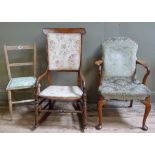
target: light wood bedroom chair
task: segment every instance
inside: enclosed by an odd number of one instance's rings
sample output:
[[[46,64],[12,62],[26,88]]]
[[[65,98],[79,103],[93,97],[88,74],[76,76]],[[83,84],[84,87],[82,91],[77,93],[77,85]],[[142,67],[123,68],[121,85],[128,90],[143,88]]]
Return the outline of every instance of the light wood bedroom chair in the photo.
[[[9,110],[11,118],[12,121],[13,115],[13,104],[17,104],[24,103],[34,102],[34,98],[31,99],[21,100],[16,101],[18,100],[13,99],[13,94],[18,91],[22,91],[22,92],[26,91],[30,91],[34,92],[35,91],[36,77],[36,45],[34,44],[30,45],[22,45],[12,46],[4,45],[4,51],[6,63],[8,73],[9,81],[9,82],[6,88],[8,94]],[[29,76],[17,77],[13,77],[11,73],[12,73],[11,70],[12,67],[22,67],[24,66],[29,67],[33,69],[33,75]],[[9,54],[14,54],[14,57],[18,56],[16,55],[17,54],[22,53],[22,57],[23,56],[21,61],[23,61],[24,53],[21,52],[28,52],[32,51],[33,53],[32,57],[32,61],[30,62],[22,62],[10,63]],[[15,53],[16,51],[16,54]]]

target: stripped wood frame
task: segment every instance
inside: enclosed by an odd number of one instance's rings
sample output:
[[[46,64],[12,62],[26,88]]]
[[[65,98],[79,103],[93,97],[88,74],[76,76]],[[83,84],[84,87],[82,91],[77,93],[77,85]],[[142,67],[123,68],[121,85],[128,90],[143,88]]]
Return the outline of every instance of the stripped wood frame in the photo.
[[[145,104],[145,110],[143,118],[142,126],[142,130],[148,131],[148,127],[146,125],[146,120],[148,116],[151,109],[151,105],[150,96],[149,96],[147,97],[146,98],[144,102],[140,101]],[[96,129],[100,130],[102,127],[102,109],[104,105],[105,101],[104,96],[103,97],[100,93],[99,95],[98,104],[98,116],[99,120],[98,121],[98,126],[97,124]],[[142,66],[146,69],[146,72],[143,78],[142,83],[142,84],[146,85],[146,82],[148,77],[150,73],[150,69],[148,67],[144,62],[145,61],[139,60],[138,61],[137,59],[136,64],[138,64]],[[102,75],[103,67],[103,60],[97,60],[96,62],[95,60],[95,65],[97,65],[99,74],[99,85],[101,84],[101,80],[103,79],[102,77],[103,73]],[[132,107],[133,103],[133,100],[130,101],[130,106],[128,107]],[[136,67],[135,70],[133,74],[133,79],[136,73]]]
[[[86,128],[87,120],[87,102],[85,86],[85,80],[83,75],[82,74],[81,70],[82,52],[82,37],[85,32],[85,29],[83,28],[46,28],[42,30],[44,31],[43,32],[46,36],[46,46],[47,62],[48,64],[48,45],[47,34],[50,33],[77,33],[81,34],[81,51],[80,62],[80,66],[78,70],[55,70],[53,71],[64,72],[75,72],[78,74],[77,77],[77,84],[81,89],[83,92],[83,93],[82,97],[64,97],[66,98],[60,97],[51,97],[49,96],[45,98],[39,96],[40,90],[40,83],[46,76],[48,79],[48,85],[51,85],[52,83],[51,72],[54,70],[50,70],[48,66],[46,70],[42,75],[41,75],[38,77],[36,85],[37,87],[36,95],[35,108],[35,123],[33,127],[34,130],[42,121],[44,117],[45,119],[49,114],[49,112],[54,112],[73,113],[78,113],[82,114],[83,122],[83,129]],[[79,109],[77,105],[76,108],[74,111],[66,110],[55,110],[53,109],[55,101],[76,101],[78,105],[79,102],[80,104],[79,108],[80,107]],[[41,106],[44,102],[46,100],[48,101],[46,105],[43,107]]]
[[[24,45],[12,46],[4,45],[4,52],[6,63],[8,74],[9,80],[13,79],[12,78],[11,70],[10,67],[14,67],[29,66],[33,66],[33,76],[36,77],[36,45],[34,44],[30,45]],[[9,52],[17,51],[20,52],[18,51],[22,52],[26,50],[33,50],[34,55],[33,53],[34,59],[33,57],[33,62],[16,63],[9,63]],[[35,99],[30,99],[18,101],[13,101],[12,98],[12,92],[14,95],[15,90],[13,90],[9,89],[8,91],[7,89],[8,94],[9,108],[11,119],[11,121],[13,116],[13,112],[12,108],[13,104],[26,103],[30,102],[34,102]],[[22,91],[20,92],[27,91],[31,91],[31,92],[35,90],[35,88],[25,88],[21,89],[16,89],[16,91]]]

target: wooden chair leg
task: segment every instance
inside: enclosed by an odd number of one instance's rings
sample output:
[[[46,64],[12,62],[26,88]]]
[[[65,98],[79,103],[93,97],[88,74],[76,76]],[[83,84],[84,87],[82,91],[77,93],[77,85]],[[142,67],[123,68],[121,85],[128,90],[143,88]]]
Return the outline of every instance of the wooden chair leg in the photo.
[[[142,130],[147,131],[148,129],[148,127],[146,125],[146,120],[148,116],[151,109],[151,105],[150,96],[148,97],[146,97],[145,102],[145,111],[143,119],[142,128]]]
[[[99,121],[97,126],[96,127],[97,130],[100,130],[102,127],[102,108],[104,104],[104,98],[100,95],[98,102],[98,108],[97,106],[98,110],[98,117]]]
[[[13,113],[12,106],[13,108],[12,102],[12,98],[11,91],[8,91],[8,96],[9,108],[10,116],[10,120],[14,119],[13,118]]]
[[[49,106],[49,109],[53,109],[54,107],[55,101],[53,100],[49,100],[48,102]]]
[[[49,109],[52,109],[52,100],[49,100],[48,103],[49,105]]]
[[[84,96],[83,109],[83,128],[86,129],[87,125],[87,100],[86,96]]]
[[[133,105],[133,100],[131,100],[130,103],[129,107],[132,107]]]
[[[35,101],[35,119],[34,124],[31,130],[33,130],[38,127],[38,120],[39,114],[38,110],[39,102],[37,98]]]

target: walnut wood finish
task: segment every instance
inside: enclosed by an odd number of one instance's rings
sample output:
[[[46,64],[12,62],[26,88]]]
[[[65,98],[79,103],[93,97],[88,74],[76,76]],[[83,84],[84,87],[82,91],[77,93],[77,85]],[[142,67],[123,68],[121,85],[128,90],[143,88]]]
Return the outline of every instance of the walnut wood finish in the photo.
[[[34,78],[36,75],[36,45],[34,44],[30,45],[22,45],[12,46],[4,45],[4,52],[6,63],[8,74],[9,79],[11,80],[12,76],[10,67],[15,67],[28,66],[32,66],[33,70]],[[33,57],[33,62],[16,63],[9,63],[9,53],[12,52],[16,51],[21,52],[25,51],[27,50],[33,50],[34,54],[33,52],[34,59]],[[26,103],[30,102],[34,102],[34,99],[30,99],[18,101],[13,101],[12,97],[14,92],[15,92],[15,90],[8,90],[7,93],[8,91],[8,96],[9,108],[11,120],[12,120],[13,116],[13,112],[12,108],[13,104]],[[16,89],[16,91],[29,91],[29,90],[34,91],[35,88],[24,88],[22,89]]]
[[[144,75],[142,83],[146,85],[146,82],[148,77],[150,73],[150,69],[149,68],[144,62],[145,61],[139,60],[137,60],[136,63],[143,66],[146,70],[146,74]]]
[[[85,28],[45,28],[44,27],[43,32],[46,36],[48,33],[76,33],[85,34],[86,32]]]
[[[104,104],[104,97],[100,95],[99,97],[97,109],[98,109],[98,117],[99,121],[98,119],[98,125],[96,127],[97,130],[100,130],[102,127],[102,108]]]
[[[142,130],[147,131],[148,129],[148,127],[146,125],[146,120],[148,116],[151,109],[151,105],[150,96],[146,97],[145,101],[144,105],[145,103],[145,111],[143,119],[142,128]]]
[[[150,96],[146,97],[145,101],[144,105],[145,103],[145,112],[143,117],[142,130],[143,130],[147,131],[148,129],[148,127],[146,125],[146,120],[148,116],[151,109],[151,105]],[[96,125],[96,129],[100,130],[102,127],[102,109],[104,102],[104,97],[100,95],[99,94],[98,107],[98,114],[99,122],[97,126]],[[148,67],[144,62],[145,61],[139,60],[138,61],[137,59],[136,64],[142,65],[146,70],[146,72],[143,78],[142,83],[142,84],[146,85],[147,79],[150,73],[150,69]],[[103,64],[103,60],[97,60],[96,62],[95,60],[95,65],[97,65],[99,74],[99,85],[101,84],[102,76]],[[131,100],[130,103],[129,107],[132,107],[133,105],[133,100]],[[133,75],[134,77],[136,73],[136,68],[135,71]]]
[[[102,76],[103,64],[103,60],[97,60],[96,62],[95,60],[95,65],[97,65],[98,69],[98,70],[99,79],[98,86],[101,84]]]
[[[51,85],[51,72],[54,70],[49,70],[49,68],[47,68],[45,72],[41,75],[38,78],[36,84],[37,89],[36,90],[35,109],[35,123],[33,129],[35,129],[40,123],[43,117],[45,117],[46,113],[53,112],[73,113],[78,113],[82,114],[83,122],[83,129],[86,128],[87,122],[87,102],[85,86],[85,80],[83,75],[81,71],[81,65],[82,55],[82,51],[81,52],[80,66],[78,70],[55,70],[53,71],[64,72],[77,72],[77,84],[81,89],[83,92],[83,93],[82,97],[78,98],[74,98],[66,97],[65,98],[61,97],[54,97],[48,96],[47,98],[39,96],[40,90],[40,82],[46,77],[48,77],[48,84]],[[82,35],[85,34],[86,30],[83,28],[46,28],[48,29],[43,29],[43,32],[46,36],[46,45],[47,63],[48,61],[48,47],[47,34],[50,33],[80,33],[81,35],[81,48],[82,46]],[[80,105],[81,109],[75,109],[74,111],[66,110],[54,110],[53,107],[50,106],[51,100],[52,102],[55,101],[76,101],[81,104]],[[49,101],[46,108],[42,108],[41,106],[43,102],[43,100],[47,100]],[[44,115],[41,114],[44,113]],[[82,47],[81,49],[82,50]]]

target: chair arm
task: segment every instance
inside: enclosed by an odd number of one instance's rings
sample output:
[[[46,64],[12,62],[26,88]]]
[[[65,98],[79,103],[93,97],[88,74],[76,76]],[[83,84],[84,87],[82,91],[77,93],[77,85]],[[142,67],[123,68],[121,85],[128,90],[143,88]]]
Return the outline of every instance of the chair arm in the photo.
[[[103,64],[103,60],[97,60],[96,62],[95,60],[95,65],[97,65],[98,69],[99,77],[99,81],[98,85],[100,85],[102,76],[102,72]]]
[[[150,75],[150,70],[148,66],[145,64],[143,60],[138,60],[137,59],[136,64],[138,64],[142,66],[146,69],[146,74],[144,75],[142,83],[146,85],[146,81],[148,77],[149,73]]]
[[[38,77],[36,82],[36,86],[37,88],[40,84],[40,81],[47,75],[48,71],[48,69],[46,69],[46,71]]]
[[[79,83],[80,81],[80,86],[84,93],[85,96],[86,94],[86,90],[85,83],[85,79],[81,71],[79,73],[80,80]]]
[[[102,65],[103,64],[103,60],[98,60],[94,62],[96,63],[95,64],[98,66]]]

